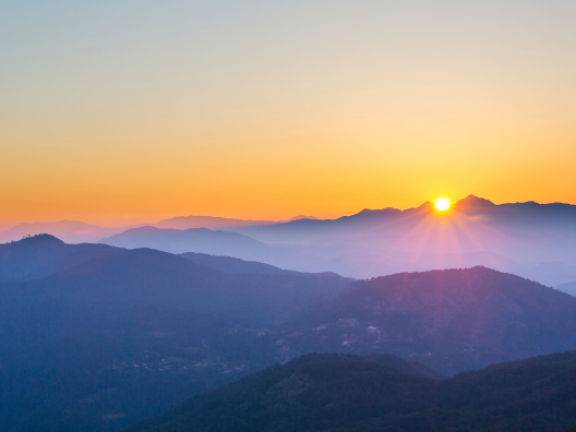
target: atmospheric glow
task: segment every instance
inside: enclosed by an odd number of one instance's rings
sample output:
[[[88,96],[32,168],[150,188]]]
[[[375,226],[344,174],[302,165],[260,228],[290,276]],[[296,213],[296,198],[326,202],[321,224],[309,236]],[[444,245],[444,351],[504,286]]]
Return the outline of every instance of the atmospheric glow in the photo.
[[[443,197],[439,198],[435,201],[435,206],[438,211],[445,211],[449,209],[451,205],[451,201],[447,198]]]
[[[532,201],[575,203],[576,118],[576,40],[573,20],[576,2],[565,0],[532,1],[467,2],[287,1],[112,1],[84,2],[61,0],[54,2],[2,2],[0,17],[0,96],[0,225],[68,219],[121,226],[185,215],[212,215],[249,219],[283,220],[301,214],[330,218],[354,214],[365,208],[413,208],[442,193],[455,199],[473,193],[497,203]]]

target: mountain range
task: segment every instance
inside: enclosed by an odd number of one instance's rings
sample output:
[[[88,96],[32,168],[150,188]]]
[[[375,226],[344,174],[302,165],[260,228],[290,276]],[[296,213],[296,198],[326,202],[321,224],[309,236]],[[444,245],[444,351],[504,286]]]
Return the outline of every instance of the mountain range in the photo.
[[[103,243],[126,247],[148,247],[175,253],[194,252],[213,254],[258,261],[286,269],[304,272],[336,272],[348,277],[364,278],[409,271],[472,267],[478,265],[520,275],[550,286],[559,286],[576,281],[576,206],[561,204],[547,204],[525,203],[496,205],[485,199],[470,196],[455,203],[450,211],[443,213],[437,212],[431,203],[425,203],[419,207],[402,211],[397,209],[365,210],[355,215],[332,220],[302,219],[280,224],[229,228],[225,231],[160,229],[149,227],[133,229],[102,240]],[[244,237],[233,237],[231,230]]]
[[[314,275],[277,271],[267,265],[261,273],[256,263],[234,262],[230,271],[223,272],[195,263],[185,257],[148,249],[126,250],[103,245],[68,245],[48,235],[42,235],[1,246],[0,266],[9,282],[0,283],[0,431],[111,431],[165,410],[193,394],[228,382],[276,361],[275,343],[266,333],[266,326],[311,302],[319,301],[344,287],[349,281],[337,275]],[[227,267],[226,260],[218,266],[224,271]]]
[[[272,225],[241,228],[237,231],[266,243],[305,246],[306,266],[300,265],[299,269],[319,271],[333,271],[338,269],[341,274],[354,277],[370,277],[406,271],[415,271],[483,265],[533,278],[550,286],[576,281],[576,206],[565,204],[518,203],[497,205],[487,200],[472,195],[455,203],[449,211],[442,213],[437,211],[431,203],[425,203],[417,208],[402,211],[397,209],[365,210],[357,214],[332,220],[304,220]],[[562,273],[552,267],[563,267]]]
[[[416,208],[404,210],[389,208],[362,211],[354,215],[328,220],[321,220],[303,216],[291,221],[280,223],[199,216],[178,217],[161,221],[148,227],[106,229],[107,234],[92,227],[70,222],[50,225],[21,226],[3,234],[5,240],[20,239],[24,233],[40,232],[55,233],[58,227],[68,226],[61,238],[74,243],[85,241],[105,243],[129,248],[146,247],[174,253],[193,252],[228,256],[243,259],[254,260],[286,269],[303,272],[336,272],[348,277],[363,278],[405,272],[471,267],[480,265],[523,276],[550,286],[560,286],[576,280],[576,206],[565,204],[514,203],[497,205],[485,199],[471,195],[454,204],[447,212],[439,213],[429,201]],[[233,236],[232,231],[244,236]],[[79,236],[84,231],[92,233]]]
[[[333,274],[310,274],[288,271],[260,263],[194,253],[178,255],[147,249],[125,249],[96,244],[68,245],[47,234],[0,246],[0,264],[5,282],[0,284],[0,430],[11,432],[113,431],[166,411],[192,395],[214,389],[276,363],[286,363],[304,354],[318,351],[345,354],[395,354],[425,370],[433,369],[446,376],[498,362],[575,349],[576,298],[519,277],[480,267],[465,269],[402,274],[356,281]]]

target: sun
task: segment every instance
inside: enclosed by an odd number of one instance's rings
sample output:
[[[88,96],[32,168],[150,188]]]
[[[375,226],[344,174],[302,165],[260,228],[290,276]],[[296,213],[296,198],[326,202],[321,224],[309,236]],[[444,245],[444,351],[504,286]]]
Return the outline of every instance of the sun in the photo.
[[[449,209],[451,205],[451,201],[447,198],[443,197],[439,197],[434,203],[437,210],[443,212]]]

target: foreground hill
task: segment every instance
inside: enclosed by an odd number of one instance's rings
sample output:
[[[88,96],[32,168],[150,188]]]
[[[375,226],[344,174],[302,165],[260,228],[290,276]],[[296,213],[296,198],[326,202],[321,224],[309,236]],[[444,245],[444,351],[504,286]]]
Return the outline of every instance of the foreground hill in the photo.
[[[313,305],[306,311],[293,316],[285,326],[284,334],[294,336],[283,338],[283,349],[300,354],[314,351],[364,354],[371,352],[387,352],[420,361],[445,374],[450,375],[466,370],[485,367],[491,364],[572,349],[576,349],[576,298],[522,278],[481,267],[476,268],[399,274],[355,282],[329,300]]]
[[[307,431],[346,432],[386,431],[399,432],[442,431],[448,432],[515,431],[564,432],[576,422],[576,352],[571,352],[493,366],[487,369],[462,374],[450,379],[439,380],[423,372],[423,367],[412,365],[392,356],[375,356],[365,357],[322,354],[307,355],[282,366],[277,365],[213,392],[197,395],[177,408],[156,419],[129,428],[125,432],[221,432],[303,432]]]
[[[238,352],[238,342],[250,347],[250,334],[244,331],[238,334],[229,332],[236,324],[201,313],[151,305],[116,311],[82,308],[53,302],[34,304],[23,313],[21,309],[11,316],[2,309],[3,333],[0,337],[0,430],[4,432],[60,432],[113,431],[150,416],[159,414],[196,393],[214,388],[267,365],[271,360],[260,364]],[[259,346],[252,346],[252,351],[259,352]]]

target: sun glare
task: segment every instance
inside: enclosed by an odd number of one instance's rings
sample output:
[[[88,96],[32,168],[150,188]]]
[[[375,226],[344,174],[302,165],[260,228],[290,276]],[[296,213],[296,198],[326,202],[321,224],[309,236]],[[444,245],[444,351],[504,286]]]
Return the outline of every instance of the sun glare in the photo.
[[[450,199],[442,197],[438,198],[435,202],[435,206],[438,211],[445,211],[449,209],[451,205]]]

